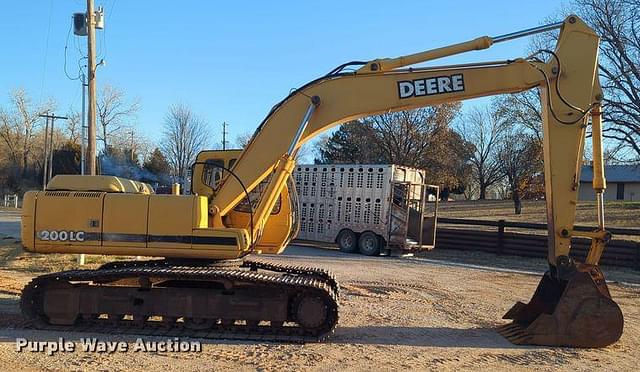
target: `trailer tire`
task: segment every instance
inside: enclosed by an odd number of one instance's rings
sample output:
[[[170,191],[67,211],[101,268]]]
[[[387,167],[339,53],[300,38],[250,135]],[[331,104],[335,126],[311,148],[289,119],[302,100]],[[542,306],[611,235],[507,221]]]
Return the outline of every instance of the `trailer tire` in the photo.
[[[361,234],[358,241],[359,250],[361,254],[369,256],[376,256],[380,254],[381,243],[381,239],[375,233],[368,231]]]
[[[356,235],[352,230],[348,229],[344,229],[339,232],[336,241],[341,252],[349,253],[353,253],[357,252],[358,248],[358,239]]]

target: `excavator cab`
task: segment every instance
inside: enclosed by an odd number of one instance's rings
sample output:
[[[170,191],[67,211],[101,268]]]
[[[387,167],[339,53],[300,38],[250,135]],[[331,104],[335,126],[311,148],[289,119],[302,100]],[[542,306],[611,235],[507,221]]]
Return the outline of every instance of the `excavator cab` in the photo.
[[[253,249],[268,254],[278,254],[283,251],[291,240],[296,236],[299,229],[299,206],[297,194],[293,180],[290,176],[287,182],[274,206],[266,223],[264,232],[260,238],[256,240]],[[234,149],[230,150],[207,150],[199,153],[195,162],[192,167],[192,177],[191,192],[199,195],[203,195],[210,198],[215,196],[216,192],[227,177],[233,177],[233,167],[238,158],[242,154],[242,150]],[[245,196],[241,202],[236,205],[232,211],[223,217],[224,226],[243,228],[249,228],[255,210],[262,194],[270,179],[267,178]]]

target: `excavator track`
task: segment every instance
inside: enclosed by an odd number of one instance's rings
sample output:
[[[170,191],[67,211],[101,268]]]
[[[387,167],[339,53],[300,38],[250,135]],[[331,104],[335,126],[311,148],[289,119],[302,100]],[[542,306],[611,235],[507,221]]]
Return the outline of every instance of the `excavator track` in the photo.
[[[102,265],[97,269],[103,270],[105,269],[128,268],[153,267],[197,267],[235,269],[240,268],[243,264],[243,259],[215,260],[189,259],[154,259],[152,260],[118,261],[109,262]]]
[[[327,270],[318,268],[302,266],[286,265],[260,259],[246,259],[243,263],[242,267],[248,267],[298,275],[303,274],[311,275],[323,281],[326,281],[335,293],[337,298],[339,298],[340,287],[333,273]]]
[[[236,269],[212,265],[200,266],[163,264],[156,260],[152,261],[111,265],[94,270],[74,270],[44,275],[35,278],[24,288],[21,301],[22,312],[31,327],[59,331],[75,331],[162,336],[184,336],[188,337],[295,342],[311,342],[322,341],[332,333],[338,321],[338,284],[330,273],[323,270],[278,264],[264,261],[235,262]]]
[[[213,260],[182,260],[155,259],[157,260],[133,261],[115,261],[104,264],[98,269],[106,269],[140,267],[200,267],[234,269],[241,268],[261,269],[276,272],[300,275],[309,275],[314,276],[328,283],[334,291],[337,297],[339,297],[340,288],[334,274],[327,270],[318,268],[295,265],[286,265],[262,259],[253,259]]]

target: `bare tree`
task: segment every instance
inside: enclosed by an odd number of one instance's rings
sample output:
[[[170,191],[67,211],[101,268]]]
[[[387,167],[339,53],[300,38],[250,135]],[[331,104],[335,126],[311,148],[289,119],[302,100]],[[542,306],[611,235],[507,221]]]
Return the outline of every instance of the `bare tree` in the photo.
[[[296,154],[296,158],[295,159],[298,164],[305,163],[310,163],[314,161],[313,154],[314,156],[314,151],[317,147],[315,141],[308,141],[301,146],[298,150]]]
[[[521,129],[517,127],[513,127],[498,145],[498,155],[500,171],[507,181],[514,205],[514,210],[515,214],[521,214],[522,208],[522,204],[521,200],[523,192],[533,183],[540,178],[542,167],[542,151],[541,142],[533,134],[524,134]]]
[[[485,199],[487,189],[501,180],[503,175],[500,169],[500,161],[498,155],[499,145],[503,138],[506,127],[497,110],[490,108],[482,109],[474,107],[458,125],[458,130],[463,139],[474,146],[470,160],[473,178],[477,184],[479,191],[479,199]]]
[[[608,150],[613,162],[640,160],[640,15],[640,0],[573,0],[558,12],[562,17],[572,14],[578,14],[600,36],[599,75],[604,94],[603,107],[603,137],[611,139],[615,143],[614,147],[609,146],[612,141],[608,142]],[[530,49],[534,51],[548,49],[557,39],[557,33],[549,32],[535,37]],[[547,18],[545,22],[554,21],[560,17]]]
[[[135,128],[128,128],[128,130],[123,130],[116,136],[112,136],[109,147],[118,149],[127,152],[129,155],[134,157],[133,161],[139,161],[144,162],[154,149],[155,145],[149,140],[145,134]]]
[[[492,104],[497,111],[497,115],[505,122],[515,125],[519,125],[524,129],[528,131],[535,136],[537,140],[542,141],[543,136],[541,107],[540,102],[540,93],[538,89],[532,89],[523,92],[498,96],[492,100]]]
[[[10,99],[12,106],[10,111],[0,111],[0,137],[5,144],[9,159],[14,164],[19,165],[20,173],[24,176],[28,166],[29,162],[34,160],[30,158],[36,146],[36,138],[39,134],[38,130],[43,120],[38,116],[53,109],[54,105],[51,101],[40,105],[34,106],[26,93],[23,89],[16,89],[10,93]]]
[[[138,98],[131,101],[126,100],[124,92],[117,88],[107,84],[101,90],[96,103],[97,107],[97,120],[100,126],[98,136],[98,140],[102,141],[105,149],[110,145],[111,136],[116,135],[121,135],[125,132],[130,132],[132,127],[132,122],[140,108],[140,104]]]
[[[376,139],[387,158],[399,164],[404,164],[417,167],[426,157],[426,151],[441,142],[441,136],[446,134],[453,119],[458,113],[461,107],[460,102],[454,103],[384,114],[370,118],[377,133]]]
[[[605,93],[603,116],[606,125],[604,129],[604,136],[621,142],[634,150],[636,158],[640,158],[640,2],[636,0],[575,0],[574,4],[579,14],[601,37],[599,67],[602,86]]]
[[[312,157],[313,151],[317,146],[314,142],[310,141],[301,146],[298,150],[296,157],[296,162],[303,163],[313,161]],[[251,140],[253,135],[251,132],[244,132],[236,137],[235,144],[236,148],[245,149]]]
[[[246,132],[242,133],[236,137],[235,146],[238,148],[244,149],[249,143],[252,138],[253,133],[249,132]]]
[[[81,144],[82,128],[81,115],[76,111],[72,111],[66,116],[69,118],[65,121],[66,127],[67,141],[71,143],[77,144]]]
[[[467,184],[464,173],[470,154],[470,147],[458,134],[451,130],[451,124],[458,115],[462,106],[460,101],[417,109],[384,114],[370,118],[376,133],[375,142],[378,148],[382,150],[384,159],[389,162],[415,167],[424,168],[429,172],[432,182],[440,183],[443,187],[443,195],[447,195],[451,189],[462,190]]]
[[[373,163],[386,162],[427,169],[429,173],[430,182],[442,184],[446,188],[459,190],[466,184],[464,173],[471,148],[450,128],[450,124],[459,112],[461,107],[460,103],[451,103],[420,109],[383,114],[345,123],[336,131],[324,139],[316,142],[317,153],[319,157],[315,160],[324,163]]]
[[[191,108],[183,104],[177,104],[170,107],[169,111],[166,115],[164,121],[164,136],[161,145],[161,149],[171,166],[174,177],[183,181],[186,177],[188,169],[195,160],[198,153],[205,148],[210,142],[211,132],[206,122],[194,114]]]

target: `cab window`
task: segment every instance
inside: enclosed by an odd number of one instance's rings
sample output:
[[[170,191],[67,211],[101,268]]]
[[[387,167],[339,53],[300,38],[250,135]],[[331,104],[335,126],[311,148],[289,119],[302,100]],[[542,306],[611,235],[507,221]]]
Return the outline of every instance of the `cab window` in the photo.
[[[223,177],[224,159],[208,159],[203,166],[202,179],[203,184],[215,190],[218,188]]]
[[[238,212],[249,213],[257,208],[259,202],[262,195],[266,189],[269,181],[269,177],[268,179],[263,181],[253,190],[249,192],[251,200],[251,206],[245,196],[242,201],[238,203],[234,210]],[[275,215],[280,213],[282,196],[280,195],[273,208],[271,214]]]

